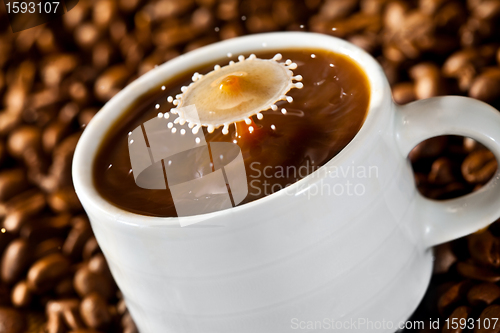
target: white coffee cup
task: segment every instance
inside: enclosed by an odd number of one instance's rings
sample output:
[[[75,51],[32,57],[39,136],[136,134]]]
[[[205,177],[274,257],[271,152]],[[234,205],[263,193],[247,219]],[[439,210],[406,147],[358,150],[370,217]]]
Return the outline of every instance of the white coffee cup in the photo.
[[[392,101],[390,88],[381,67],[369,54],[346,41],[320,34],[292,32],[279,32],[237,38],[210,45],[178,57],[152,70],[129,85],[107,103],[86,128],[76,149],[73,166],[74,186],[90,219],[94,233],[140,332],[205,333],[248,333],[315,332],[342,325],[341,330],[392,332],[413,313],[426,291],[432,271],[432,246],[473,232],[486,226],[500,216],[500,192],[498,170],[492,181],[475,193],[456,199],[437,202],[425,199],[417,192],[407,155],[412,148],[424,139],[443,134],[464,135],[480,141],[500,159],[500,113],[486,104],[466,97],[439,97],[399,106]],[[104,200],[93,185],[92,167],[99,145],[111,126],[136,99],[169,78],[185,72],[200,64],[217,61],[229,54],[247,54],[261,50],[278,51],[296,48],[329,50],[349,56],[363,68],[369,80],[371,93],[369,110],[363,126],[354,138],[341,152],[313,174],[274,194],[241,206],[208,214],[187,217],[189,226],[181,227],[178,218],[142,216],[122,210]],[[351,195],[339,189],[348,182],[353,185]],[[360,166],[365,168],[366,177],[359,176]]]

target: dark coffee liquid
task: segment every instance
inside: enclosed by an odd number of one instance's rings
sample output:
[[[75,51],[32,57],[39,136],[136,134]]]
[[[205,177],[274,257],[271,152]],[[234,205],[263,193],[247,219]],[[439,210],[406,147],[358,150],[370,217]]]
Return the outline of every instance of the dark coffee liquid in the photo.
[[[241,204],[258,199],[284,188],[309,174],[335,156],[352,140],[363,124],[369,105],[370,92],[367,78],[363,71],[348,57],[323,50],[282,50],[283,59],[290,59],[298,65],[293,75],[302,75],[304,87],[300,89],[293,89],[286,94],[293,97],[293,103],[282,101],[277,103],[278,111],[266,111],[262,120],[252,116],[254,131],[249,134],[248,127],[244,122],[238,123],[238,134],[232,124],[228,135],[223,135],[220,128],[209,135],[204,128],[206,142],[232,142],[236,138],[243,155],[247,176],[249,194]],[[158,111],[167,112],[173,105],[166,102],[166,97],[179,94],[181,86],[188,85],[194,72],[206,73],[212,70],[215,63],[224,66],[238,55],[193,70],[163,83],[167,89],[162,90],[161,86],[138,100],[111,128],[100,148],[94,163],[93,178],[98,192],[109,202],[125,210],[143,215],[171,217],[177,216],[171,195],[169,190],[151,190],[138,187],[133,177],[127,144],[128,133],[146,121],[157,116]],[[277,52],[255,53],[260,59],[271,59]],[[280,113],[281,108],[286,108],[287,114]],[[157,103],[161,105],[160,111],[154,107]]]

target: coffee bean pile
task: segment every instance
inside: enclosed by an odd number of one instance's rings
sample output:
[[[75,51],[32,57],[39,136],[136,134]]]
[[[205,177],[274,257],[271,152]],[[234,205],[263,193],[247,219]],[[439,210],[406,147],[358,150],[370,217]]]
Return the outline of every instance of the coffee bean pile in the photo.
[[[393,89],[394,99],[401,104],[438,95],[455,94],[475,97],[500,109],[500,0],[421,0],[417,1],[363,0],[80,0],[78,5],[62,17],[47,24],[13,34],[3,16],[0,22],[0,332],[138,332],[95,240],[87,218],[75,194],[71,179],[71,162],[76,144],[82,131],[101,106],[131,81],[160,64],[186,52],[217,41],[254,33],[289,30],[318,32],[346,39],[371,53],[382,65]],[[437,247],[434,274],[431,286],[415,318],[458,318],[499,318],[500,311],[500,221],[481,232]],[[490,179],[498,166],[492,153],[474,140],[452,136],[443,136],[420,143],[410,154],[419,191],[432,199],[446,199],[476,191]],[[441,325],[441,332],[500,332],[500,324],[493,330],[449,330]]]

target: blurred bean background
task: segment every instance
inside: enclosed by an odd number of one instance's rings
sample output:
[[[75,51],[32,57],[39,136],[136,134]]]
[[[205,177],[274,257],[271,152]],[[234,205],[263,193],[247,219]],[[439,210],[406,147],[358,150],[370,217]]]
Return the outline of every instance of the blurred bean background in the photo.
[[[0,333],[35,332],[138,332],[93,235],[87,218],[75,194],[71,178],[72,155],[80,135],[100,107],[128,83],[156,66],[184,53],[214,42],[248,34],[275,31],[311,31],[343,38],[365,49],[380,62],[391,84],[395,101],[400,104],[440,95],[461,95],[474,97],[500,109],[500,0],[273,0],[80,0],[77,6],[65,15],[46,24],[16,33],[9,28],[4,6],[0,3]],[[442,325],[445,318],[500,318],[500,221],[475,234],[437,247],[433,279],[425,298],[412,319],[439,319]],[[423,195],[438,200],[452,198],[478,190],[490,179],[497,169],[497,161],[490,151],[473,139],[444,135],[418,144],[409,156],[414,168],[416,184]],[[447,328],[414,330],[420,332],[500,332],[500,324],[491,329],[453,330]]]

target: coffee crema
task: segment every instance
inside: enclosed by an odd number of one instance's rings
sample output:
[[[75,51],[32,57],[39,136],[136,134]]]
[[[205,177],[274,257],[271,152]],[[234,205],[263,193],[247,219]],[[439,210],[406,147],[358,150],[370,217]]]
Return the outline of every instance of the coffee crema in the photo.
[[[363,124],[369,106],[370,92],[368,79],[362,69],[349,57],[321,49],[279,50],[284,59],[290,59],[298,65],[293,74],[302,76],[303,89],[292,89],[288,94],[293,98],[292,102],[281,101],[277,103],[278,111],[263,111],[264,118],[252,117],[252,124],[247,124],[243,121],[229,127],[229,134],[223,135],[221,127],[210,133],[203,127],[203,134],[207,142],[234,142],[241,148],[247,176],[248,194],[241,204],[247,203],[283,189],[309,174],[338,154],[355,136]],[[128,148],[128,133],[145,122],[157,116],[158,112],[167,112],[174,106],[167,102],[167,96],[179,95],[181,87],[189,84],[194,72],[204,74],[210,72],[216,64],[223,66],[236,58],[226,58],[206,65],[200,66],[170,79],[137,100],[111,127],[100,146],[93,165],[93,181],[98,192],[107,201],[124,210],[148,216],[173,217],[177,216],[170,190],[159,190],[143,189],[136,185],[132,171]],[[256,52],[257,57],[264,59],[272,58],[277,52]],[[286,113],[279,112],[285,106]]]

